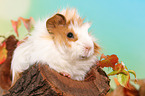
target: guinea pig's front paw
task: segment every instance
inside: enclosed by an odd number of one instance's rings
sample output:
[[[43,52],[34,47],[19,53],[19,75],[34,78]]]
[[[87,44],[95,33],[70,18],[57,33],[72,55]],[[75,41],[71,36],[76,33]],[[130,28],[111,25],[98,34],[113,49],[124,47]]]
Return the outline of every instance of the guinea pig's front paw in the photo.
[[[71,78],[70,74],[69,74],[66,72],[60,72],[60,74],[66,77]]]

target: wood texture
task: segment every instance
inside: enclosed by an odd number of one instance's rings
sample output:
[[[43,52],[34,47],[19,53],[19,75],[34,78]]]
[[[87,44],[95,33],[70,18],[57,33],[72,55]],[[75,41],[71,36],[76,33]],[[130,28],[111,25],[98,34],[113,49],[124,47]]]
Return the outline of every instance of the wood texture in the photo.
[[[94,66],[88,74],[88,75],[84,81],[76,81],[69,78],[61,75],[52,69],[48,66],[43,64],[36,64],[30,68],[23,73],[22,76],[16,83],[9,91],[9,94],[4,95],[7,96],[31,96],[35,95],[42,96],[104,96],[108,92],[110,88],[109,84],[109,80],[107,76],[104,71],[97,66]]]

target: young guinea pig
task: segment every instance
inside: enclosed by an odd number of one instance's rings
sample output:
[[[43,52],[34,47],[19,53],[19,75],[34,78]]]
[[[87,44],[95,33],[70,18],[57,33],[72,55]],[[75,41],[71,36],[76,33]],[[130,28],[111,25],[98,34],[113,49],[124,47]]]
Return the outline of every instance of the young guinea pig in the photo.
[[[89,26],[90,28],[90,23],[84,23],[83,21],[78,14],[75,9],[67,9],[62,11],[43,21],[40,21],[36,24],[34,29],[30,36],[29,36],[27,40],[26,40],[15,49],[13,56],[11,68],[12,72],[12,78],[13,84],[18,78],[20,73],[24,71],[34,64],[40,62],[43,64],[48,64],[50,68],[54,69],[55,70],[60,73],[65,73],[69,74],[70,78],[76,80],[84,80],[85,75],[96,62],[99,49],[99,46],[95,43],[93,38],[92,37],[88,32]]]

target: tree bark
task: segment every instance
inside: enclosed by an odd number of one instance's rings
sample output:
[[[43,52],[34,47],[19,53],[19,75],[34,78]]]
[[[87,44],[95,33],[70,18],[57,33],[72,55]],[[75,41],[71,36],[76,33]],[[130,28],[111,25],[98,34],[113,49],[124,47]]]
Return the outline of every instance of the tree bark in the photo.
[[[34,65],[23,73],[21,78],[19,79],[18,80],[14,86],[9,90],[9,94],[3,95],[6,96],[31,96],[35,95],[42,96],[104,96],[108,92],[110,88],[109,84],[109,80],[107,76],[103,70],[98,66],[94,66],[88,73],[85,80],[83,81],[79,81],[73,80],[67,77],[65,77],[58,73],[52,69],[47,65],[41,64],[36,64]]]

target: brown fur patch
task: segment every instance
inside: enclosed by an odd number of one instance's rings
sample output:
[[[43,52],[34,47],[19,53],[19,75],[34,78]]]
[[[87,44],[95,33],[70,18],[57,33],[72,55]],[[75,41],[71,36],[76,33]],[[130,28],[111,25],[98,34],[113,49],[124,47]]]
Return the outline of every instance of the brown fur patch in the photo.
[[[94,41],[94,55],[100,54],[99,53],[100,48],[101,49],[98,44],[97,45]]]
[[[71,44],[70,46],[69,41],[71,41],[76,42],[74,41],[78,40],[78,38],[76,34],[74,33],[73,29],[68,29],[68,27],[62,26],[57,26],[57,28],[50,29],[50,30],[53,34],[52,35],[53,38],[55,43],[57,43],[57,42],[61,45],[65,44],[66,46],[71,47]],[[72,34],[73,32],[74,38],[68,38],[67,35],[70,31]]]
[[[64,16],[60,14],[57,14],[55,15],[49,19],[48,19],[46,23],[46,28],[47,26],[48,31],[52,37],[52,39],[53,39],[55,43],[57,43],[61,45],[63,45],[63,44],[69,47],[71,47],[71,44],[70,46],[69,41],[71,41],[76,42],[74,41],[78,40],[78,38],[73,29],[70,29],[68,28],[69,24],[66,24],[66,21]],[[67,35],[69,32],[73,33],[74,38],[68,38]]]

